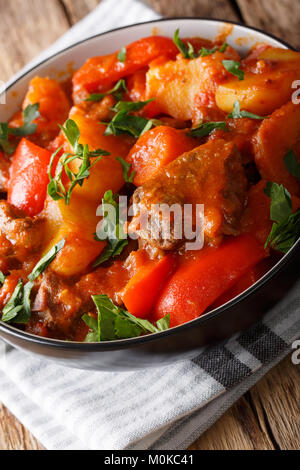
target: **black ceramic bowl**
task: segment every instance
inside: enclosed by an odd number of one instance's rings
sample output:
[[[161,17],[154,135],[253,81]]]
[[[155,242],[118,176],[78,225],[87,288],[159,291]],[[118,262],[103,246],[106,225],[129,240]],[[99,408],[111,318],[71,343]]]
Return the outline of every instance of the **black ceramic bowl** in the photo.
[[[43,338],[23,332],[12,326],[0,322],[0,337],[10,344],[39,356],[50,359],[69,367],[97,370],[131,370],[171,363],[195,357],[201,347],[226,338],[236,332],[247,328],[256,321],[264,316],[283,296],[287,295],[299,277],[300,241],[299,239],[292,249],[262,278],[246,291],[226,304],[188,323],[157,334],[131,339],[97,343],[73,343]],[[2,105],[0,111],[0,122],[5,121],[19,108],[30,79],[35,75],[55,77],[58,71],[62,71],[71,60],[77,69],[89,57],[111,52],[134,40],[150,35],[154,28],[162,34],[172,36],[178,26],[183,36],[199,36],[212,39],[221,31],[226,22],[208,19],[184,19],[176,18],[145,23],[115,30],[88,39],[68,48],[34,67],[18,78],[9,82],[6,89],[6,105]],[[289,47],[286,43],[255,29],[233,23],[233,31],[227,39],[228,43],[244,52],[257,42],[265,42],[277,47]]]

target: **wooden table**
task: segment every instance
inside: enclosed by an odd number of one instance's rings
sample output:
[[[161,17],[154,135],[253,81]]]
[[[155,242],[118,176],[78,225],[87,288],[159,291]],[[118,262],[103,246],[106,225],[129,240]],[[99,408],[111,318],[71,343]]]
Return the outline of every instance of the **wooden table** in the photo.
[[[233,449],[238,450],[269,449],[300,449],[300,425],[299,421],[300,385],[299,366],[292,365],[290,356],[267,375],[229,410],[222,418],[190,448],[195,449]],[[0,72],[0,80],[6,80],[26,63],[99,4],[101,0],[9,0],[0,0],[1,23],[0,34],[1,53]],[[293,0],[162,0],[148,0],[147,3],[151,5],[159,12],[167,16],[197,16],[212,17],[243,22],[262,28],[279,36],[300,49],[300,3]],[[5,407],[0,404],[0,449],[42,449],[41,445],[12,415]]]

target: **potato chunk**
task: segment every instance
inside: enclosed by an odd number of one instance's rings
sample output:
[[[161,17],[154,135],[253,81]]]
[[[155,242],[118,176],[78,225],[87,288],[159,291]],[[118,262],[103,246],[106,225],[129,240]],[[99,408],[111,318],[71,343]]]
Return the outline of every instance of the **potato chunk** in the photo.
[[[215,99],[215,93],[218,84],[224,81],[229,74],[225,69],[222,62],[225,59],[237,58],[238,54],[234,51],[230,49],[225,53],[217,52],[214,54],[191,60],[178,56],[176,61],[158,60],[151,65],[146,77],[146,94],[148,99],[154,97],[155,103],[162,113],[167,114],[175,118],[185,120],[191,120],[198,107],[216,108]]]
[[[255,161],[258,169],[262,177],[266,180],[282,184],[294,195],[300,196],[300,182],[288,172],[284,162],[284,158],[287,153],[292,147],[297,157],[300,164],[300,105],[294,105],[291,101],[281,108],[275,111],[269,119],[264,120],[259,129],[254,139]]]
[[[161,169],[159,173],[135,191],[133,198],[137,214],[133,219],[129,227],[132,231],[136,230],[141,240],[154,247],[165,250],[172,250],[184,240],[175,239],[175,223],[171,224],[170,238],[161,237],[153,239],[151,232],[153,228],[150,224],[139,225],[145,214],[153,216],[154,224],[160,224],[160,233],[164,233],[165,224],[171,221],[165,221],[163,217],[157,218],[158,205],[163,204],[171,205],[176,204],[183,208],[184,204],[204,204],[204,229],[206,237],[213,243],[221,234],[237,234],[239,230],[239,221],[245,202],[247,184],[239,153],[233,143],[227,143],[222,139],[210,142],[182,155]]]
[[[293,92],[292,83],[300,77],[300,53],[287,50],[272,48],[268,48],[259,55],[255,65],[244,63],[245,74],[244,81],[231,77],[226,82],[219,85],[216,91],[216,103],[221,110],[228,113],[232,111],[235,102],[238,100],[242,109],[261,115],[265,116],[271,113],[277,108],[283,105],[290,99]]]

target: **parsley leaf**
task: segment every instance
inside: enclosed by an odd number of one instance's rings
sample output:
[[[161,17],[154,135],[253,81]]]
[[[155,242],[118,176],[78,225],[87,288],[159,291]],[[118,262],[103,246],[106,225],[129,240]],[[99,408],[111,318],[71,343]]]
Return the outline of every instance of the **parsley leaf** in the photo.
[[[102,211],[103,219],[101,229],[96,235],[96,240],[103,241],[107,240],[107,244],[102,252],[95,262],[93,267],[97,267],[109,259],[121,254],[124,247],[128,245],[128,242],[123,227],[124,222],[122,221],[121,212],[122,209],[116,201],[117,195],[113,195],[112,191],[110,190],[104,194],[102,201]]]
[[[184,58],[191,59],[189,58],[194,58],[194,50],[191,44],[187,45],[182,41],[179,35],[179,29],[176,29],[175,33],[174,34],[173,40],[175,44],[183,56]]]
[[[118,53],[117,57],[120,62],[124,63],[126,60],[126,48],[124,47],[122,47],[120,51]]]
[[[55,200],[63,199],[67,205],[69,205],[72,192],[77,185],[82,186],[85,179],[89,177],[91,168],[104,156],[111,155],[106,150],[98,149],[90,152],[88,144],[84,145],[79,143],[80,133],[79,129],[75,121],[68,119],[65,127],[60,126],[67,139],[74,149],[74,154],[70,153],[63,153],[57,164],[54,178],[52,175],[52,168],[58,154],[61,151],[62,147],[52,154],[49,166],[49,182],[47,190],[49,196]],[[69,164],[76,159],[78,159],[82,161],[77,173],[75,173],[69,168]],[[70,182],[68,189],[63,185],[62,176],[64,170]],[[90,159],[96,157],[93,163]]]
[[[227,127],[226,122],[205,122],[207,123],[203,123],[199,124],[197,127],[191,129],[187,134],[192,137],[203,137],[207,136],[213,132],[214,130],[219,129],[226,131],[228,131]]]
[[[0,146],[6,154],[11,154],[14,152],[15,148],[8,140],[9,128],[7,123],[0,123]]]
[[[200,57],[206,57],[206,56],[214,54],[218,50],[217,47],[215,47],[212,49],[208,49],[204,47],[202,47],[199,51],[198,53]]]
[[[291,148],[287,153],[284,158],[284,162],[287,169],[290,173],[291,174],[299,180],[300,180],[300,165],[295,154]]]
[[[216,47],[210,49],[203,47],[196,53],[193,46],[190,42],[187,42],[187,44],[183,41],[182,40],[179,35],[179,29],[176,29],[176,30],[174,34],[173,40],[175,44],[185,59],[194,59],[200,57],[205,57],[209,55],[211,55],[218,51],[221,52],[225,52],[228,46],[225,42],[219,49]]]
[[[102,122],[107,126],[104,135],[117,135],[127,134],[131,135],[135,137],[139,137],[152,128],[153,125],[156,125],[155,121],[150,119],[150,120],[143,117],[129,114],[129,112],[134,110],[141,109],[148,103],[146,102],[119,102],[113,110],[118,110],[117,105],[120,109],[109,123]]]
[[[21,136],[21,137],[33,134],[36,130],[37,126],[38,125],[32,122],[40,116],[39,109],[39,103],[36,103],[32,105],[29,105],[24,109],[23,114],[23,126],[19,128],[9,128],[9,133],[14,135],[17,136]]]
[[[14,291],[9,300],[3,308],[2,311],[2,321],[5,322],[9,322],[17,317],[18,313],[22,310],[23,310],[23,285],[22,280],[19,280],[17,285]]]
[[[63,248],[65,241],[63,238],[58,244],[51,248],[41,259],[36,265],[28,277],[29,281],[23,286],[22,280],[19,281],[11,297],[2,310],[2,322],[10,322],[14,319],[14,323],[26,323],[30,320],[31,312],[30,297],[31,291],[34,285],[34,280],[38,278],[41,273],[45,270],[54,259],[58,253]]]
[[[48,267],[55,258],[59,251],[64,247],[65,243],[65,239],[62,239],[59,243],[51,248],[40,260],[36,265],[28,277],[30,281],[33,281],[38,278],[41,273]]]
[[[265,192],[271,199],[270,219],[274,222],[270,233],[265,245],[265,249],[269,246],[281,252],[287,253],[300,236],[300,209],[294,213],[292,211],[292,200],[290,194],[284,186],[276,183],[267,183],[265,190]]]
[[[3,273],[4,272],[0,271],[0,285],[3,285],[5,281],[6,277]]]
[[[90,95],[85,101],[89,102],[90,101],[101,101],[105,96],[112,95],[118,100],[120,100],[121,99],[124,92],[127,91],[126,83],[124,79],[120,79],[112,89],[106,92],[102,93],[95,93]]]
[[[88,315],[84,315],[82,318],[84,322],[88,325],[91,331],[86,337],[85,342],[97,342],[136,337],[140,336],[141,333],[154,333],[168,329],[170,322],[170,314],[157,322],[157,326],[154,325],[147,320],[140,319],[131,314],[127,311],[115,305],[111,299],[106,295],[96,295],[91,297],[96,305],[98,316],[98,320]]]
[[[240,69],[241,63],[237,61],[231,60],[223,60],[222,63],[224,67],[228,72],[237,77],[238,77],[239,80],[244,80],[244,72]]]
[[[167,315],[156,322],[157,326],[159,330],[160,331],[164,331],[168,329],[169,329],[170,325],[170,314],[167,314]]]
[[[154,98],[152,98],[146,101],[134,101],[136,102],[128,101],[119,101],[112,109],[113,111],[120,112],[126,112],[126,113],[139,111],[145,107],[146,105],[154,100]]]
[[[276,183],[272,183],[268,182],[265,189],[265,194],[271,198],[271,202],[270,217],[272,221],[279,223],[283,220],[288,216],[292,214],[292,200],[290,194],[284,186]]]
[[[228,46],[228,45],[227,43],[223,43],[221,47],[219,48],[219,52],[222,53],[223,53],[227,50]]]
[[[244,110],[240,110],[240,104],[238,100],[237,100],[234,105],[233,111],[228,115],[228,118],[235,119],[247,118],[259,120],[263,120],[267,118],[249,112]]]
[[[21,136],[21,137],[33,134],[36,131],[37,125],[33,123],[36,118],[40,116],[39,109],[39,103],[35,103],[35,104],[27,106],[23,111],[23,126],[16,128],[9,127],[7,123],[0,123],[0,146],[6,154],[11,154],[14,152],[15,148],[8,140],[9,135]]]
[[[107,126],[104,135],[116,135],[127,134],[131,135],[135,137],[139,137],[149,130],[154,126],[163,125],[161,121],[153,119],[147,119],[143,117],[135,115],[128,114],[134,112],[139,111],[145,107],[146,105],[154,100],[152,97],[151,99],[144,101],[129,102],[125,101],[120,101],[111,109],[117,113],[109,123],[104,122],[100,123]]]
[[[132,183],[136,173],[137,172],[133,171],[130,172],[132,165],[124,160],[124,159],[120,157],[116,157],[116,160],[119,161],[122,167],[123,171],[123,176],[126,183]]]

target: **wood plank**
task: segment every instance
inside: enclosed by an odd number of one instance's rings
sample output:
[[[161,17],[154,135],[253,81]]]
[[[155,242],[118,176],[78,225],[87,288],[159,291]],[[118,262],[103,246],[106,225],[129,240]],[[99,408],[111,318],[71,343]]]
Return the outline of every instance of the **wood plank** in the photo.
[[[241,450],[252,449],[256,450],[269,449],[299,449],[300,423],[299,414],[300,392],[300,367],[293,365],[289,356],[263,378],[242,398],[210,429],[197,440],[191,448],[202,450],[222,450],[226,449]]]
[[[95,8],[97,7],[101,0],[61,0],[65,7],[66,13],[69,19],[70,24],[74,24],[85,16]]]
[[[193,450],[275,450],[272,442],[267,433],[263,432],[260,428],[254,413],[246,399],[243,397],[222,417],[218,421],[218,422],[189,448]]]
[[[237,0],[238,5],[244,18],[245,22],[252,26],[258,27],[266,31],[274,34],[286,41],[300,50],[300,30],[299,26],[300,22],[300,12],[299,3],[292,0]]]
[[[285,450],[299,450],[300,440],[300,367],[292,364],[290,356],[281,363],[281,365],[272,371],[249,392],[258,417],[261,428],[272,436],[273,441],[278,449]]]
[[[169,0],[146,0],[144,2],[156,10],[156,11],[164,16],[171,17],[185,17],[189,16],[194,17],[210,17],[238,21],[239,18],[230,1],[226,0],[216,0],[212,2],[211,0]]]
[[[21,423],[0,403],[0,450],[44,450],[43,446],[37,441],[29,431],[27,431]]]
[[[0,51],[1,57],[0,80],[5,81],[41,51],[54,41],[69,28],[69,24],[59,0],[52,0],[48,1],[42,0],[16,0],[10,1],[4,0],[0,0],[1,21],[0,36]]]

